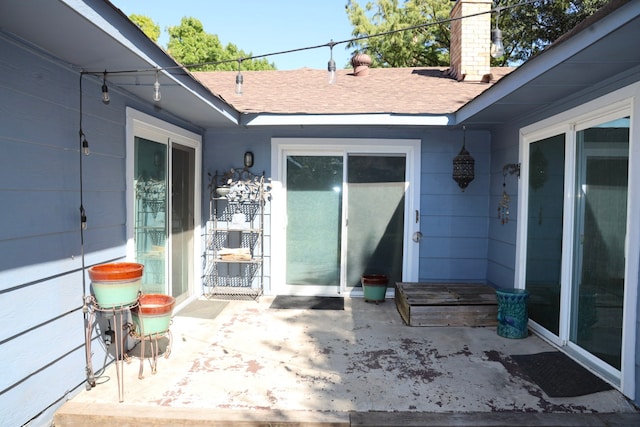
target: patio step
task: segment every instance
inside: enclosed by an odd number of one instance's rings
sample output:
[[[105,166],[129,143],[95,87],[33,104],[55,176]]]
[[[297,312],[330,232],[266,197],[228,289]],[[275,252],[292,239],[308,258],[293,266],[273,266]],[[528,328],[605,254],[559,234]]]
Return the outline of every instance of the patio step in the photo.
[[[640,425],[640,412],[608,413],[547,413],[513,412],[439,413],[413,412],[378,412],[281,411],[269,410],[218,410],[184,407],[137,406],[128,404],[96,404],[76,403],[69,401],[55,414],[53,426],[58,427],[100,427],[104,426],[135,427],[139,426],[152,427],[170,426],[245,427],[396,427],[513,427],[517,426],[530,427],[612,427],[636,427]]]
[[[55,413],[53,426],[58,427],[100,427],[104,426],[133,427],[143,426],[148,427],[180,426],[235,427],[271,426],[284,427],[350,427],[349,413],[344,413],[313,411],[242,410],[215,410],[203,408],[182,407],[140,406],[125,404],[90,404],[68,401]]]

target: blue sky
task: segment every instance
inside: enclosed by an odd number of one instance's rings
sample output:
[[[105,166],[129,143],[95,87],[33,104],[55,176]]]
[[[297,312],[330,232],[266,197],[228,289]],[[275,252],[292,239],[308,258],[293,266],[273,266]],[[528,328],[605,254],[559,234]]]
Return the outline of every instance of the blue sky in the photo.
[[[188,16],[199,19],[203,24],[205,32],[217,35],[223,44],[232,43],[251,55],[260,55],[326,44],[332,40],[340,41],[352,38],[352,28],[345,11],[346,0],[242,0],[238,1],[220,0],[110,0],[114,5],[123,11],[126,15],[137,14],[148,16],[161,27],[162,33],[159,43],[165,48],[168,40],[166,27],[180,24],[181,17]],[[320,69],[326,69],[330,54],[329,47],[267,57],[268,61],[274,63],[278,69],[283,70],[306,67]],[[333,56],[338,68],[345,68],[349,61],[350,55],[344,43],[334,47]]]

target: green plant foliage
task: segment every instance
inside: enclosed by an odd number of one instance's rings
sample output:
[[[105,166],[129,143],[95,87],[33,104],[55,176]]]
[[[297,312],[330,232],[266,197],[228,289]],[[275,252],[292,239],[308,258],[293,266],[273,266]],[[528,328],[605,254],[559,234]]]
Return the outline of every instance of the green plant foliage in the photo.
[[[167,50],[169,54],[179,62],[185,65],[195,65],[189,69],[200,71],[225,70],[238,70],[238,59],[251,57],[252,53],[246,53],[231,42],[224,47],[216,34],[205,33],[202,22],[195,18],[183,16],[180,25],[168,27],[169,39]],[[265,58],[250,60],[243,60],[241,66],[242,70],[266,70],[275,69],[275,65],[271,63]]]
[[[505,48],[505,56],[494,61],[494,65],[518,64],[537,54],[564,34],[568,32],[586,18],[594,13],[601,7],[607,4],[609,0],[540,0],[527,5],[504,9],[499,15],[498,25],[503,33],[503,41]],[[498,7],[505,7],[515,5],[521,2],[520,0],[504,0],[496,2]],[[498,14],[493,14],[492,18],[494,26]]]
[[[357,51],[366,53],[372,57],[372,67],[405,67],[449,65],[449,42],[450,32],[448,22],[435,25],[423,27],[408,31],[402,31],[378,37],[372,37],[354,41],[348,44],[348,48],[353,48]],[[367,2],[363,8],[357,0],[349,0],[346,6],[346,12],[353,26],[352,34],[355,38],[380,34],[422,25],[428,22],[435,22],[447,20],[453,3],[448,0],[406,0],[402,2],[398,0],[379,0]]]
[[[136,24],[144,33],[148,37],[152,40],[157,43],[159,39],[161,32],[160,26],[155,23],[152,19],[143,15],[133,14],[129,16],[130,20]]]

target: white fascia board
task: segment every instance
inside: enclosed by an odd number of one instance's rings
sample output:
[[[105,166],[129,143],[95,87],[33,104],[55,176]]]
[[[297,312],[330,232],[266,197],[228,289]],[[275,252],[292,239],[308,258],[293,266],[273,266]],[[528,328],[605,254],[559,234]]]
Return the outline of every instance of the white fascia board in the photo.
[[[376,114],[322,115],[287,115],[265,114],[257,114],[259,115],[243,116],[243,126],[298,126],[302,125],[311,126],[423,126],[445,126],[454,124],[452,115],[440,115],[436,116],[416,115]]]
[[[459,109],[456,115],[456,122],[460,123],[472,117],[551,69],[572,57],[616,29],[636,18],[640,13],[640,2],[630,2],[572,37],[557,46],[553,46],[539,55],[527,61],[511,73],[504,77],[495,85]]]

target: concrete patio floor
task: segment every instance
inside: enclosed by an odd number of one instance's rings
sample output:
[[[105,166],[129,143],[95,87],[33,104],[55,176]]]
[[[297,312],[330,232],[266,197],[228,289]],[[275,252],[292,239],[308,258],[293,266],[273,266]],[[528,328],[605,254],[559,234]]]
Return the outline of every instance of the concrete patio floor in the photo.
[[[196,301],[198,308],[176,313],[171,328],[173,340],[170,356],[158,358],[157,373],[152,374],[149,364],[145,362],[143,379],[138,379],[139,358],[124,364],[123,386],[124,401],[119,404],[115,365],[109,366],[94,389],[81,392],[64,405],[56,415],[56,426],[75,425],[71,413],[95,414],[92,425],[109,425],[119,413],[123,417],[150,415],[155,421],[146,425],[162,425],[157,418],[174,416],[183,419],[166,425],[344,425],[397,425],[403,416],[402,425],[640,425],[640,416],[633,405],[616,390],[569,398],[549,398],[539,387],[522,376],[509,361],[509,355],[537,353],[556,349],[536,336],[516,340],[499,337],[494,327],[412,327],[404,325],[392,299],[376,305],[357,298],[346,298],[344,310],[278,310],[269,308],[272,298],[263,296],[259,301]],[[544,413],[567,421],[546,424],[533,422]],[[600,414],[615,414],[618,424],[604,422]],[[506,421],[504,416],[520,415],[522,422]],[[207,313],[227,304],[214,319]],[[469,424],[465,424],[459,419],[467,414]],[[436,418],[435,424],[420,424]]]

